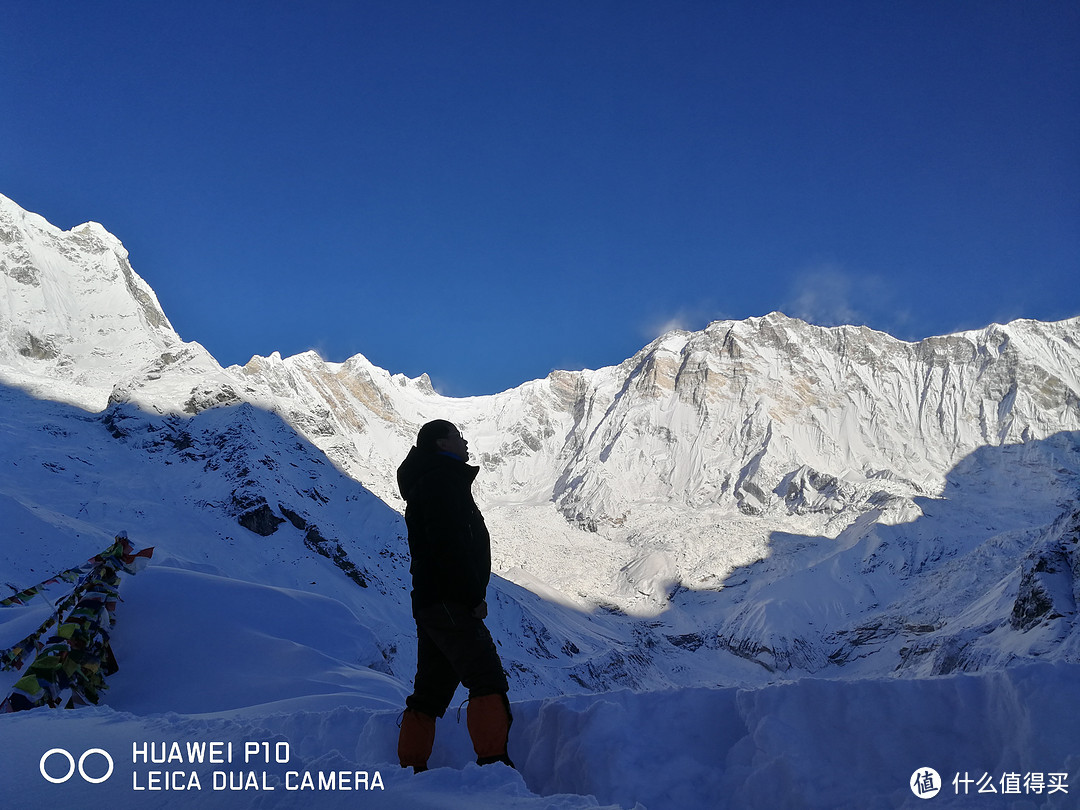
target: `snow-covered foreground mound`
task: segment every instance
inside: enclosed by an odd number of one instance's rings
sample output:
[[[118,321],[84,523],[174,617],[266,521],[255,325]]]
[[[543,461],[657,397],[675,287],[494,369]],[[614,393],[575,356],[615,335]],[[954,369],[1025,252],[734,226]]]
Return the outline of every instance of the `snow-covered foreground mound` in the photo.
[[[688,689],[649,693],[621,692],[515,703],[511,747],[518,771],[500,765],[480,768],[469,762],[467,733],[450,715],[441,722],[431,771],[418,776],[402,771],[394,761],[396,711],[379,707],[376,701],[342,701],[314,695],[270,707],[208,714],[132,714],[105,707],[23,713],[6,717],[0,729],[2,785],[23,806],[138,808],[345,808],[570,808],[603,806],[665,808],[859,808],[924,806],[908,784],[915,773],[932,767],[945,782],[931,806],[1075,808],[1080,741],[1074,718],[1080,717],[1080,666],[1038,663],[995,673],[912,680],[833,681],[812,679],[755,689]],[[42,755],[60,747],[77,762],[72,779],[56,785],[40,773]],[[220,672],[223,683],[246,683],[256,695],[273,689],[281,671]],[[71,769],[66,756],[58,751],[45,760],[45,772],[58,781]],[[113,770],[106,782],[88,784],[77,769],[82,753],[100,748],[81,762],[91,780],[104,776],[111,760]],[[184,683],[162,683],[161,689],[184,691]]]

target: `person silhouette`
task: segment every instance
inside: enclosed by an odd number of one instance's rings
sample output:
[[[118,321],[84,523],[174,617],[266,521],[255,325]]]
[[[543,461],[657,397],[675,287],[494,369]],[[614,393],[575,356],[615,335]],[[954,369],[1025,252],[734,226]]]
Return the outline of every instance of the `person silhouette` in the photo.
[[[479,765],[501,762],[513,767],[507,751],[512,714],[508,697],[509,686],[494,642],[484,622],[488,611],[486,593],[491,571],[490,536],[470,489],[480,469],[468,464],[468,443],[453,423],[434,419],[419,430],[415,444],[397,471],[398,485],[407,505],[405,515],[411,560],[412,610],[417,630],[417,667],[412,694],[407,698],[399,733],[398,754],[401,766],[419,772],[427,769],[435,737],[436,719],[444,715],[460,682],[469,690],[467,725]]]

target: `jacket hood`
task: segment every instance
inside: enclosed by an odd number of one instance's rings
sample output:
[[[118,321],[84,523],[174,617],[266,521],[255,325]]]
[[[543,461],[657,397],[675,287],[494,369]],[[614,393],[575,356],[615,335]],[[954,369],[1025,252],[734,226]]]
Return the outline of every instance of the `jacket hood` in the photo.
[[[440,452],[425,451],[413,446],[397,471],[397,479],[399,490],[406,501],[410,500],[412,491],[420,480],[437,469],[464,475],[471,484],[480,470],[456,458]]]

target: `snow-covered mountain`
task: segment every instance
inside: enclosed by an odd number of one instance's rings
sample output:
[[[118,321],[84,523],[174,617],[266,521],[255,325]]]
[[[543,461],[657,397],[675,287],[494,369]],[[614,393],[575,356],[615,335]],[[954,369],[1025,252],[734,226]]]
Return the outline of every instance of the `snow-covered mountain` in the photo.
[[[115,382],[142,372],[147,365],[179,349],[182,345],[151,289],[132,269],[125,247],[99,224],[90,222],[64,233],[36,215],[24,211],[6,198],[0,197],[0,282],[3,286],[0,301],[0,367],[5,381],[35,389],[39,385],[44,396],[56,397],[97,410],[104,406]]]
[[[105,702],[137,717],[165,711],[253,716],[278,733],[303,726],[316,759],[330,742],[317,721],[268,721],[274,711],[363,712],[370,731],[350,761],[363,761],[364,746],[392,746],[392,713],[409,689],[414,653],[407,599],[407,550],[393,473],[423,422],[440,416],[459,423],[482,470],[475,487],[494,539],[493,625],[519,706],[515,734],[546,755],[521,768],[530,791],[543,795],[591,793],[606,802],[660,801],[656,785],[627,793],[612,759],[575,748],[575,757],[610,776],[554,776],[549,724],[600,740],[618,724],[561,695],[605,693],[621,713],[717,711],[734,724],[731,737],[705,745],[688,806],[717,806],[712,790],[743,797],[736,806],[776,806],[776,770],[798,743],[769,742],[773,710],[792,726],[843,702],[842,689],[819,705],[818,678],[840,679],[869,702],[894,700],[896,678],[918,684],[909,695],[948,704],[949,694],[994,696],[1021,681],[1048,684],[1044,702],[1016,710],[1047,713],[1057,685],[1080,669],[1076,608],[1080,588],[1080,318],[1050,324],[1026,320],[909,344],[862,327],[821,328],[777,314],[662,336],[616,367],[557,373],[496,395],[458,399],[438,395],[427,380],[389,374],[359,356],[331,364],[312,352],[223,368],[198,344],[181,340],[117,239],[93,223],[64,232],[0,195],[0,444],[0,515],[10,540],[0,545],[0,580],[16,589],[100,552],[117,530],[158,549],[152,566],[122,586],[126,603],[113,640],[121,665]],[[904,783],[918,761],[891,786],[867,786],[850,801],[913,796]],[[0,648],[7,648],[44,608],[0,621]],[[1015,712],[985,718],[966,735],[998,735],[1017,721]],[[910,738],[869,746],[880,755],[918,755]],[[683,696],[650,701],[613,694],[673,687]],[[249,674],[264,661],[288,659],[288,677]],[[942,686],[936,677],[963,672],[982,680]],[[836,795],[786,806],[842,806]],[[492,806],[504,806],[512,786],[499,782]],[[1047,740],[1080,742],[1057,726]],[[720,757],[728,763],[719,776],[702,778]],[[870,715],[888,720],[888,708],[868,705]],[[1076,771],[1062,759],[1041,767]]]

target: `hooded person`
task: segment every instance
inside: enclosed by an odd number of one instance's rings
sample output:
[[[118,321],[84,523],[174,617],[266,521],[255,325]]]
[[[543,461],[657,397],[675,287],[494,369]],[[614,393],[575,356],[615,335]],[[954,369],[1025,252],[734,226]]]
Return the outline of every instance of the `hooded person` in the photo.
[[[411,560],[412,610],[417,629],[417,668],[413,693],[407,698],[399,735],[398,753],[401,766],[425,771],[434,741],[436,719],[443,716],[461,682],[469,691],[467,724],[479,765],[500,762],[513,766],[506,750],[511,717],[507,680],[494,642],[484,622],[487,615],[486,591],[491,569],[490,538],[482,516],[470,490],[480,468],[468,465],[468,444],[455,425],[445,420],[434,420],[421,427],[415,445],[397,471],[398,486],[407,504],[405,515]]]

